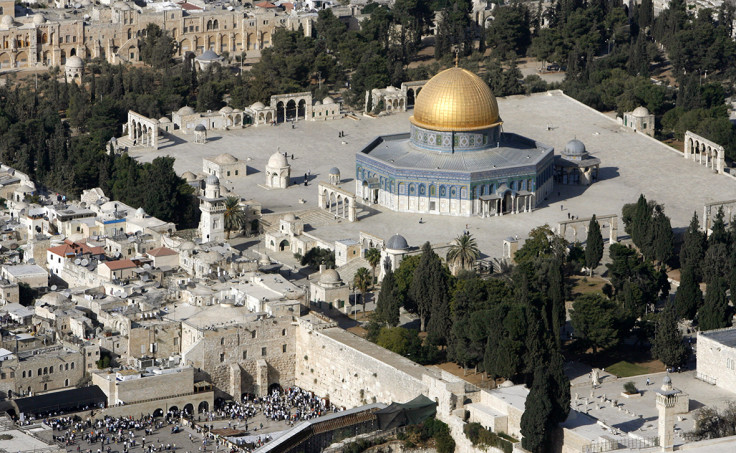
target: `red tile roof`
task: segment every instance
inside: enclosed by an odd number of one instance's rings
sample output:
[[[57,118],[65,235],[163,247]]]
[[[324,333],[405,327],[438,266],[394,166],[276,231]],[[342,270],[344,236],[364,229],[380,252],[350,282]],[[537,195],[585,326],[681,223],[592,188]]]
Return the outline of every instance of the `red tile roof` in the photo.
[[[202,10],[202,8],[192,4],[188,3],[186,1],[184,2],[179,3],[179,6],[184,10]]]
[[[160,247],[150,250],[148,253],[149,256],[153,257],[168,256],[175,255],[179,254],[177,252],[166,247]]]
[[[257,7],[269,9],[272,8],[277,8],[277,6],[276,5],[272,3],[267,1],[262,1],[264,2],[256,3],[255,6]]]
[[[65,240],[63,245],[49,248],[48,251],[63,257],[79,255],[79,254],[102,255],[105,253],[104,248],[99,246],[91,247],[84,243],[75,243],[68,240]]]
[[[107,266],[111,270],[117,270],[135,268],[137,267],[135,263],[128,259],[120,259],[122,260],[110,261],[102,263]]]

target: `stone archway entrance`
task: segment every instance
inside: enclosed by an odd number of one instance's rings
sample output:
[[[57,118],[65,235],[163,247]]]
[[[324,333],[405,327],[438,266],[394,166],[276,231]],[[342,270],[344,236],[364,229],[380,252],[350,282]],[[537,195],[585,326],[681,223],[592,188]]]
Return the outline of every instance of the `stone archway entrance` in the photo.
[[[279,244],[279,250],[282,251],[283,251],[289,248],[290,246],[289,242],[286,240],[282,240]]]

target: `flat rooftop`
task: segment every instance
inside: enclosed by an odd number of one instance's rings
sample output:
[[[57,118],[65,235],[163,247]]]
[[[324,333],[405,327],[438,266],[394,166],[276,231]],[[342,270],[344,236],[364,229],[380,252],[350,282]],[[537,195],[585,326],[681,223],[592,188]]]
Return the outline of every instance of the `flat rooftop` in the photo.
[[[702,336],[708,338],[726,346],[731,347],[736,347],[736,327],[732,328],[724,329],[714,331],[706,332],[699,332],[697,336]]]
[[[358,156],[364,155],[398,169],[406,170],[409,174],[413,170],[449,171],[463,173],[472,173],[484,171],[498,171],[512,169],[524,169],[537,164],[553,150],[530,139],[511,133],[503,133],[497,147],[493,146],[483,150],[471,151],[460,151],[453,153],[421,149],[413,145],[409,139],[410,133],[382,136],[361,152]]]

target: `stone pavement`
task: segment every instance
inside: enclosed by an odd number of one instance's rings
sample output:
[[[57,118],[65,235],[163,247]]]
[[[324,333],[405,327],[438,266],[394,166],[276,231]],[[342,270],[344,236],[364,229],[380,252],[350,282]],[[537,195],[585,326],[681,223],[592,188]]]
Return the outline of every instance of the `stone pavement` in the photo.
[[[316,227],[311,233],[329,241],[350,237],[357,239],[360,230],[386,239],[397,232],[404,235],[411,246],[420,246],[425,240],[436,244],[447,243],[463,232],[467,223],[483,254],[500,258],[503,238],[518,235],[523,240],[531,229],[546,223],[554,227],[570,214],[583,218],[596,214],[620,214],[623,204],[635,202],[640,194],[665,205],[665,211],[676,229],[684,230],[694,212],[702,213],[703,203],[736,198],[736,181],[686,160],[675,150],[650,138],[621,127],[609,116],[597,112],[558,92],[550,92],[524,96],[512,96],[498,100],[505,131],[517,133],[561,149],[573,138],[581,140],[592,154],[601,159],[600,180],[588,187],[558,185],[552,196],[531,213],[488,218],[438,216],[423,214],[397,213],[378,207],[358,222],[327,222]],[[286,125],[251,127],[246,129],[211,133],[212,138],[205,146],[187,142],[158,150],[131,153],[143,162],[161,155],[170,155],[176,158],[175,169],[180,174],[187,171],[202,172],[202,158],[228,152],[240,159],[247,159],[251,175],[222,182],[244,198],[254,198],[262,202],[265,213],[280,213],[317,208],[317,181],[327,181],[327,171],[335,165],[341,170],[344,189],[354,192],[355,154],[378,135],[408,131],[411,111],[381,118],[344,119],[321,122],[297,122],[295,130]],[[276,151],[288,152],[293,176],[301,180],[309,170],[312,176],[309,186],[297,185],[284,190],[267,190],[260,186],[265,182],[265,162]],[[340,131],[345,131],[345,138],[337,138]],[[621,223],[618,231],[624,235]]]

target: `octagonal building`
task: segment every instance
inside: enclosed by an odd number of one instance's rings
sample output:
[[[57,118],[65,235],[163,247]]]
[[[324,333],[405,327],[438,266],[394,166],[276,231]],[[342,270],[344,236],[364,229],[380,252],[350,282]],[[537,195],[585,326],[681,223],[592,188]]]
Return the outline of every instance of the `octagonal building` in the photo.
[[[491,216],[530,211],[552,191],[554,171],[554,148],[528,138],[504,131],[496,99],[487,84],[475,74],[465,69],[454,67],[441,72],[428,81],[417,97],[408,133],[379,136],[356,155],[356,193],[366,204],[378,204],[395,211],[458,216]]]

